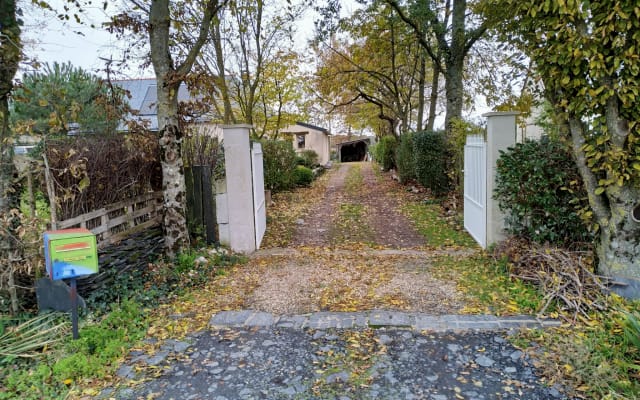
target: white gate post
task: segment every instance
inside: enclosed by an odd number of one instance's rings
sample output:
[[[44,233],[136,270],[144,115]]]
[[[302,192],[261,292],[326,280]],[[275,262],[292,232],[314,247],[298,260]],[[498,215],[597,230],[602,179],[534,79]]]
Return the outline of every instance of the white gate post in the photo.
[[[223,126],[223,142],[225,162],[226,182],[226,200],[224,206],[226,210],[227,223],[225,227],[219,226],[221,240],[223,244],[229,245],[232,250],[244,253],[250,253],[256,251],[256,239],[254,215],[252,166],[249,136],[251,125],[243,124]],[[228,243],[224,243],[224,239],[228,239]]]
[[[486,154],[487,170],[487,188],[486,192],[487,200],[486,204],[487,220],[487,230],[486,241],[487,245],[499,242],[505,238],[504,229],[505,228],[504,215],[499,209],[497,201],[493,199],[493,194],[495,186],[496,170],[496,163],[500,155],[500,151],[515,146],[517,133],[516,126],[516,117],[520,112],[490,112],[482,115],[487,118],[487,150]]]

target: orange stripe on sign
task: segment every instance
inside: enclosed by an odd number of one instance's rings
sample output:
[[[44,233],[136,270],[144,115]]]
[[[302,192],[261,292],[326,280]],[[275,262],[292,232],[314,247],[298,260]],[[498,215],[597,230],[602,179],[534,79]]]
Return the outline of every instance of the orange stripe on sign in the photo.
[[[89,243],[85,242],[80,242],[76,243],[72,243],[59,246],[56,247],[56,251],[59,252],[70,251],[75,250],[90,249],[91,247]]]

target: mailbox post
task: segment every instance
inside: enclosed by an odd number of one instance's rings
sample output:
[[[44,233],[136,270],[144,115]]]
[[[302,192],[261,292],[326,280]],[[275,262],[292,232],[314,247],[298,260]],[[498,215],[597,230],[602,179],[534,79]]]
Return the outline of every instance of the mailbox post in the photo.
[[[47,273],[52,280],[70,279],[71,293],[71,313],[73,338],[78,339],[77,283],[76,278],[98,272],[98,262],[96,238],[88,229],[67,229],[65,230],[48,231],[44,233],[44,250]]]

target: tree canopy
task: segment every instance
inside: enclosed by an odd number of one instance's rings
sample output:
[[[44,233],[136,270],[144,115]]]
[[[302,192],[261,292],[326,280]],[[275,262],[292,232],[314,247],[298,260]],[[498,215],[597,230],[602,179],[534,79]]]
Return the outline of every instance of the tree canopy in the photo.
[[[62,64],[55,63],[44,65],[41,71],[28,73],[23,76],[22,83],[13,93],[12,119],[16,125],[29,125],[29,133],[42,134],[58,133],[66,134],[75,122],[80,131],[101,133],[114,131],[126,111],[124,93],[117,87],[112,86],[98,77],[78,67],[73,67],[70,63]]]
[[[554,106],[559,118],[567,127],[575,159],[588,193],[591,210],[584,214],[593,220],[593,228],[599,230],[599,241],[597,248],[600,269],[604,273],[624,279],[640,279],[640,225],[631,214],[639,206],[640,192],[640,109],[636,106],[640,88],[638,79],[640,75],[640,8],[635,0],[613,0],[594,2],[583,0],[546,0],[542,2],[531,0],[487,0],[485,6],[488,13],[503,10],[506,23],[499,30],[505,41],[516,46],[531,58],[543,93]]]

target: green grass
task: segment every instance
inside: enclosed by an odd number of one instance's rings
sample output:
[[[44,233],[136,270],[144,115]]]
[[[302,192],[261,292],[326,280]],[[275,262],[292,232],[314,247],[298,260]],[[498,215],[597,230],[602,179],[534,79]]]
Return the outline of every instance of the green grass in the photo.
[[[440,216],[440,206],[436,204],[409,203],[402,207],[402,212],[406,214],[414,223],[419,231],[425,238],[429,246],[439,247],[442,246],[454,246],[475,247],[477,245],[473,239],[466,231],[462,230],[456,221],[448,221]]]
[[[363,184],[363,178],[361,170],[362,168],[360,164],[355,164],[351,166],[345,179],[345,189],[347,194],[351,196],[356,196],[361,192]]]
[[[367,224],[366,209],[364,205],[355,203],[344,203],[340,205],[337,215],[332,222],[329,234],[333,244],[363,243],[370,244],[373,242],[375,236],[373,231]]]
[[[114,305],[112,311],[99,323],[86,325],[79,330],[79,340],[74,340],[69,336],[63,339],[62,343],[33,361],[23,361],[5,358],[0,361],[3,367],[0,376],[4,389],[0,391],[0,399],[20,398],[25,399],[50,399],[65,398],[73,385],[81,383],[85,379],[99,379],[113,374],[120,358],[124,356],[133,345],[144,337],[147,325],[142,310],[133,302],[125,301],[118,305]]]
[[[462,257],[458,256],[441,256],[434,259],[432,269],[434,276],[440,279],[456,281],[458,290],[464,294],[467,305],[462,311],[466,313],[485,313],[499,315],[526,314],[534,314],[542,305],[542,296],[535,287],[523,281],[510,278],[505,265],[497,262],[484,255]]]

